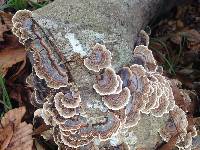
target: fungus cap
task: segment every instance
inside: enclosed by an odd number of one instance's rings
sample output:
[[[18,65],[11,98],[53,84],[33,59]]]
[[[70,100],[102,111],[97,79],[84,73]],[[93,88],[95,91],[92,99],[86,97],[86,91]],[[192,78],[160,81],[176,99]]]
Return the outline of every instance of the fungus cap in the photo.
[[[130,96],[130,90],[126,87],[118,94],[106,95],[102,97],[102,99],[105,105],[110,109],[114,110],[118,110],[124,108],[127,104],[129,100]]]
[[[65,104],[64,106],[61,100],[63,99],[63,95],[65,95],[61,92],[58,92],[54,97],[55,107],[57,110],[59,114],[60,115],[65,118],[69,118],[73,117],[76,113],[76,109],[74,108],[69,108],[65,107]]]
[[[111,66],[111,52],[108,50],[107,50],[105,46],[98,43],[93,47],[92,51],[86,59],[84,59],[84,65],[90,70],[97,72],[99,72],[101,69],[106,68]]]
[[[121,68],[118,72],[118,76],[119,75],[123,83],[122,86],[123,88],[128,86],[128,82],[130,77],[132,74],[132,73],[129,67],[125,67]]]
[[[148,94],[150,91],[150,83],[148,78],[147,78],[145,69],[140,65],[135,64],[130,67],[130,69],[132,74],[131,75],[128,82],[128,88],[130,89],[131,93],[134,92],[141,92],[143,94]]]
[[[107,95],[114,94],[119,86],[119,82],[117,78],[117,75],[116,75],[114,70],[111,68],[107,68],[103,71],[105,72],[99,76],[98,75],[97,82],[97,83],[93,85],[93,87],[98,94],[103,95]]]
[[[153,55],[151,50],[149,50],[147,46],[141,45],[137,46],[136,46],[134,50],[134,55],[139,56],[142,58],[145,63],[146,67],[146,69],[148,69],[150,71],[155,71],[157,67],[157,64],[155,59]]]

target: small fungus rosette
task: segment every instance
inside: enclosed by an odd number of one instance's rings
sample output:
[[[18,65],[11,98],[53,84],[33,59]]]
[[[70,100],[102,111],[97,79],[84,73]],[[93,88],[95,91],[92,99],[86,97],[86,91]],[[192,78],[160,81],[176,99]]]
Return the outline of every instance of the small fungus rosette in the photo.
[[[101,69],[106,68],[111,66],[111,61],[112,57],[111,56],[111,52],[108,50],[107,50],[105,46],[98,43],[92,48],[92,50],[88,57],[84,59],[84,65],[90,70],[97,72],[99,72]]]

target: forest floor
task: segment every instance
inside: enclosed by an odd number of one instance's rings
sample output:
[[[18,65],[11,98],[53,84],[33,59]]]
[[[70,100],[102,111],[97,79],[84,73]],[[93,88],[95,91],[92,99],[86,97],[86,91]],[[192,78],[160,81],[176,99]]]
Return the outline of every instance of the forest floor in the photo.
[[[165,75],[170,78],[177,79],[182,82],[182,87],[191,91],[191,97],[193,105],[193,109],[192,114],[196,124],[199,138],[200,138],[200,65],[200,2],[196,0],[188,0],[187,2],[172,9],[169,13],[156,17],[145,30],[150,36],[150,47],[159,65],[163,66]],[[11,19],[16,10],[22,9],[26,8],[32,10],[42,7],[50,1],[40,0],[39,4],[35,2],[27,3],[11,3],[5,6],[4,1],[0,1],[0,9],[4,11],[0,11],[0,115],[1,117],[9,110],[23,106],[27,109],[22,121],[33,124],[33,116],[35,109],[31,104],[31,93],[33,92],[33,88],[26,83],[26,78],[31,72],[31,65],[29,61],[26,57],[26,52],[24,46],[19,43],[17,37],[14,36],[11,31],[12,25]],[[48,149],[55,149],[51,142],[47,142],[40,137],[39,133],[46,129],[44,127],[38,126],[35,123],[33,134],[36,140],[35,147],[42,147]],[[15,115],[16,112],[12,112],[11,115]],[[4,133],[0,129],[0,133]],[[198,146],[200,150],[200,142]],[[0,140],[1,142],[1,135]]]

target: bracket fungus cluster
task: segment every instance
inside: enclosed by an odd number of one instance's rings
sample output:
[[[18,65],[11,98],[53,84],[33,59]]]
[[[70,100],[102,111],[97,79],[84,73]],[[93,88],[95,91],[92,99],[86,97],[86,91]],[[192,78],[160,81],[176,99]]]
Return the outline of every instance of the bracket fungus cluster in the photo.
[[[25,10],[20,10],[14,15],[12,19],[13,25],[13,33],[18,37],[22,44],[27,45],[33,54],[34,63],[33,67],[35,71],[37,76],[41,79],[45,79],[46,82],[49,87],[57,89],[61,87],[65,87],[68,86],[69,82],[68,83],[69,79],[67,72],[67,68],[62,67],[64,66],[63,64],[65,60],[62,54],[59,50],[47,36],[44,32],[42,28],[33,20],[31,11]],[[51,50],[54,49],[54,51]]]
[[[97,43],[92,47],[90,52],[82,59],[82,66],[93,78],[91,79],[94,96],[86,90],[79,87],[78,81],[74,82],[67,61],[62,53],[53,42],[52,39],[47,37],[44,30],[40,26],[33,18],[31,12],[26,10],[21,10],[16,13],[13,18],[13,32],[28,49],[33,57],[33,67],[36,77],[32,76],[37,80],[37,84],[34,84],[35,88],[35,99],[41,98],[38,101],[42,107],[36,111],[39,111],[46,124],[51,126],[54,140],[60,149],[78,149],[82,150],[87,149],[101,149],[100,147],[107,142],[115,143],[112,138],[122,130],[126,130],[136,126],[142,117],[141,113],[152,115],[156,117],[161,117],[167,113],[171,114],[175,120],[176,127],[180,128],[181,136],[177,143],[180,148],[183,140],[186,144],[189,145],[192,135],[186,131],[187,125],[187,121],[186,116],[182,109],[175,104],[173,93],[170,80],[163,76],[153,56],[152,51],[148,49],[149,38],[146,34],[146,45],[137,45],[133,52],[133,59],[132,63],[117,70],[112,66],[112,54],[104,45]],[[169,122],[165,128],[161,129],[160,134],[164,141],[168,141],[176,132],[174,127]],[[123,140],[122,143],[116,143],[119,145],[125,144],[127,150],[130,144]],[[117,145],[112,145],[112,147],[116,147]]]

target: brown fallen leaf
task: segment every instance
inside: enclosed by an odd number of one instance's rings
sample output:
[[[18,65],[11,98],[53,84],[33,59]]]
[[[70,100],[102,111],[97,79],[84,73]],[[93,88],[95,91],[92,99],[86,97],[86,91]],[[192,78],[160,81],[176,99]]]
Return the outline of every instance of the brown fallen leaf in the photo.
[[[6,149],[9,144],[11,139],[13,135],[13,126],[11,125],[8,126],[4,128],[1,128],[0,131],[0,141],[1,145],[0,148],[1,150]]]
[[[160,147],[159,150],[172,150],[175,146],[177,140],[179,136],[179,133],[178,133],[172,137],[168,142]]]
[[[1,51],[0,52],[0,71],[3,77],[4,75],[5,77],[6,72],[8,71],[9,67],[13,67],[11,66],[19,62],[27,60],[26,59],[26,52],[24,48],[19,48],[17,49],[5,49]]]
[[[185,91],[184,91],[178,87],[177,82],[179,82],[179,81],[175,79],[176,80],[171,80],[171,85],[174,96],[174,98],[177,106],[178,105],[182,110],[186,111],[184,112],[190,111],[190,106],[191,104],[189,100],[189,97],[186,97],[185,93],[186,95]]]
[[[22,118],[24,115],[26,111],[25,107],[18,107],[20,108],[13,109],[7,112],[4,116],[5,117],[2,117],[1,121],[1,125],[4,127],[8,126],[11,122],[14,126],[15,129],[21,122]]]
[[[11,30],[12,26],[12,22],[11,21],[12,15],[4,12],[0,12],[0,41],[4,41],[3,34],[5,32]]]
[[[13,109],[7,112],[1,120],[0,135],[0,150],[32,150],[33,145],[33,141],[32,136],[33,128],[32,124],[28,124],[25,122],[21,122],[24,115],[26,111],[25,107],[18,107],[20,108]]]
[[[19,43],[17,38],[10,32],[5,32],[7,31],[11,31],[13,25],[11,20],[13,15],[11,14],[0,11],[0,72],[4,77],[7,72],[8,68],[17,63],[26,60],[24,47],[20,44]],[[24,63],[17,72],[18,73],[22,70],[25,63]]]

